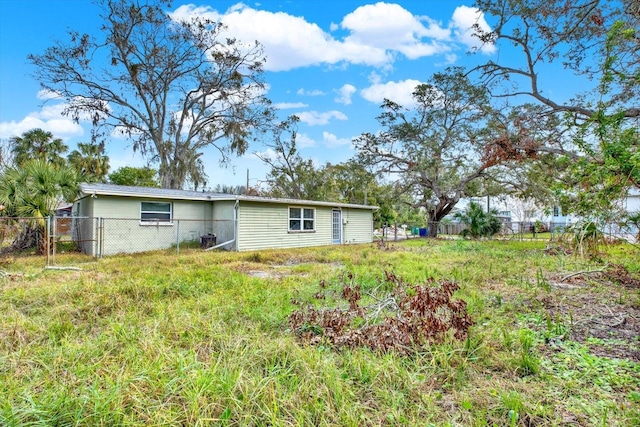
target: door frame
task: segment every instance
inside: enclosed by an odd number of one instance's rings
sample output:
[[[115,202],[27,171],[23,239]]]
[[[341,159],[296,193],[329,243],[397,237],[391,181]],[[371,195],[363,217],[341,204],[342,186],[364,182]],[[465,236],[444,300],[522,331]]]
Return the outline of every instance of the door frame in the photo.
[[[343,238],[343,232],[342,213],[341,209],[335,208],[332,211],[332,219],[331,236],[332,244],[342,244]],[[337,229],[339,232],[339,237],[337,240],[335,237],[335,232]],[[336,224],[336,219],[338,223]]]

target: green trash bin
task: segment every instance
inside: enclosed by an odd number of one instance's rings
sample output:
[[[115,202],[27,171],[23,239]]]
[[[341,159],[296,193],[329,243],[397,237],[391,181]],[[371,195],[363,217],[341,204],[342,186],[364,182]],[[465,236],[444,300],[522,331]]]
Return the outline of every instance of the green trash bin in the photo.
[[[412,227],[411,231],[411,235],[418,235],[419,233],[419,228],[417,227]]]

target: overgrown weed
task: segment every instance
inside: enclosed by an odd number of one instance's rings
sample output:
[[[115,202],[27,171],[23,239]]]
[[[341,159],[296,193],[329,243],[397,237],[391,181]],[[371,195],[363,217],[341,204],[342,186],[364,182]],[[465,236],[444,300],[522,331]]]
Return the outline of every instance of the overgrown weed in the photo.
[[[182,251],[180,256],[163,253],[109,257],[83,266],[83,271],[42,271],[41,260],[18,257],[2,268],[15,275],[0,282],[0,425],[16,425],[377,425],[602,425],[632,426],[638,424],[638,360],[633,358],[639,344],[628,337],[637,327],[640,296],[628,285],[638,278],[640,259],[629,246],[613,246],[602,255],[604,263],[544,252],[544,242],[415,240],[391,243],[393,250],[380,251],[370,245],[326,247],[252,253]],[[299,307],[290,301],[315,295],[320,282],[336,283],[350,271],[365,294],[384,295],[394,288],[379,281],[386,269],[411,284],[454,280],[460,287],[455,296],[465,301],[475,323],[462,341],[450,333],[408,355],[393,351],[383,354],[367,348],[335,348],[331,345],[303,346],[288,330],[287,317]],[[557,278],[577,271],[600,269],[605,265],[618,267],[610,274],[576,276],[569,281],[573,287],[559,287]],[[312,301],[315,308],[340,303],[341,294],[326,287],[323,298]],[[257,267],[278,270],[278,276],[252,277],[247,272]],[[619,357],[603,357],[604,350]]]

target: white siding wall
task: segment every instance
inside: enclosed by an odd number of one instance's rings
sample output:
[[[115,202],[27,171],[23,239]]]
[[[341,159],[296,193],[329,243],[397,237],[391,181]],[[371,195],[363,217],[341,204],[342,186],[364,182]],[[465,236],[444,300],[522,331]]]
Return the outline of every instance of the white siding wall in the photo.
[[[239,206],[238,223],[238,250],[243,251],[270,248],[282,248],[332,245],[332,208],[315,206],[315,232],[288,232],[288,207],[299,207],[314,208],[314,206],[240,202]],[[343,243],[362,243],[371,242],[373,238],[372,217],[372,211],[367,209],[343,209]]]
[[[349,209],[342,209],[343,229],[343,242],[348,244],[359,243],[369,243],[373,241],[373,214],[371,210],[347,208]]]
[[[325,207],[315,207],[315,232],[288,232],[288,213],[289,205],[283,204],[240,202],[238,216],[238,236],[237,247],[239,251],[274,248],[301,247],[331,245],[331,208]],[[301,205],[290,205],[297,207],[313,207]]]

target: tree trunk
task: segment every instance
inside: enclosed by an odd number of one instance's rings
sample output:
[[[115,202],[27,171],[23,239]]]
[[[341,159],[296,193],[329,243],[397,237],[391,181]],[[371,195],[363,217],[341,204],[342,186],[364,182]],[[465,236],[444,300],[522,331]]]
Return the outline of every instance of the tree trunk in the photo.
[[[4,254],[20,252],[32,249],[35,249],[38,254],[44,254],[46,250],[46,240],[44,227],[37,225],[27,225],[18,232],[11,245],[3,248],[0,252]]]
[[[183,189],[186,179],[186,173],[184,172],[184,168],[180,161],[175,158],[172,162],[164,165],[161,165],[159,169],[159,175],[161,187],[167,189]]]
[[[436,207],[428,209],[428,224],[427,237],[432,238],[436,238],[438,234],[438,228],[440,221],[448,215],[453,209],[456,205],[459,199],[452,199],[441,200],[439,204]]]

